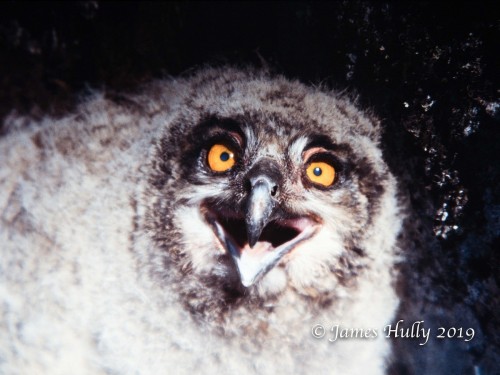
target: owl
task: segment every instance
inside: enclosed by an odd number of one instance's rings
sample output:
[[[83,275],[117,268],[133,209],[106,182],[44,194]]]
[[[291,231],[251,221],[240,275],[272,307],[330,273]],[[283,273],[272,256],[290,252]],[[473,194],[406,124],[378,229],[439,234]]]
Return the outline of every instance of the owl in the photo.
[[[350,98],[324,88],[310,86],[259,70],[224,67],[200,69],[184,77],[153,81],[132,94],[92,93],[72,112],[61,117],[35,119],[12,115],[5,120],[6,134],[0,140],[0,244],[0,372],[12,374],[192,374],[385,374],[390,362],[391,344],[381,329],[392,322],[399,303],[395,287],[404,208],[399,199],[397,184],[384,159],[380,145],[381,129],[375,116],[358,108]]]

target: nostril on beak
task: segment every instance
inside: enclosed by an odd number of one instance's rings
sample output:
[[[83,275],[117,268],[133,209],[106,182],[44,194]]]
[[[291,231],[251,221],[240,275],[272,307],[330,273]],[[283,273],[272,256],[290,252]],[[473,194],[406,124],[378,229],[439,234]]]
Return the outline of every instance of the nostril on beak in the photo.
[[[274,185],[271,190],[271,196],[273,196],[273,197],[277,194],[278,188],[278,186],[276,185]]]
[[[267,176],[259,176],[255,178],[252,178],[248,181],[247,186],[248,191],[250,192],[258,186],[262,185],[266,186],[268,193],[273,197],[277,196],[278,190],[278,184]]]

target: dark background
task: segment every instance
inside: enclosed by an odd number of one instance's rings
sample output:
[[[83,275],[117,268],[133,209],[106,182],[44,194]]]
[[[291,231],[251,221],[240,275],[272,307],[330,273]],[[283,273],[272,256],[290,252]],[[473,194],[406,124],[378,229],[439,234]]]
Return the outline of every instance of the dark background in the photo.
[[[379,1],[303,2],[171,2],[167,3],[82,1],[78,2],[20,2],[8,1],[0,3],[0,119],[13,111],[38,117],[48,113],[56,117],[71,109],[78,100],[93,89],[129,90],[156,77],[181,74],[205,64],[229,64],[264,66],[306,83],[321,84],[358,94],[360,106],[374,109],[385,126],[385,151],[393,170],[400,178],[402,191],[409,194],[414,211],[428,226],[432,243],[427,250],[440,266],[435,278],[440,290],[438,294],[443,304],[463,304],[475,314],[486,337],[485,345],[500,347],[500,176],[499,22],[500,18],[495,2],[383,2]],[[481,349],[474,348],[479,361]]]

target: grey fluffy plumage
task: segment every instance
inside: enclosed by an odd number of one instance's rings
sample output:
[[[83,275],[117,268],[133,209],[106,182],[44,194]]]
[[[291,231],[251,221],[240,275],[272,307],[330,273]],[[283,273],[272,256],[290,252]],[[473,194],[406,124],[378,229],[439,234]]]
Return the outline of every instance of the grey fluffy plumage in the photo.
[[[0,299],[3,309],[0,318],[0,369],[6,373],[164,373],[175,367],[177,373],[190,373],[202,368],[204,373],[295,373],[382,374],[386,369],[391,345],[379,332],[393,317],[399,303],[394,287],[398,257],[397,239],[403,218],[395,181],[382,158],[379,122],[340,95],[261,72],[226,69],[205,69],[187,78],[153,82],[138,94],[112,99],[98,92],[63,119],[46,118],[39,122],[13,116],[7,119],[8,134],[0,140],[0,214],[1,218]],[[206,211],[231,212],[243,218],[248,202],[248,176],[263,159],[273,164],[279,187],[275,200],[283,222],[299,217],[315,217],[316,234],[299,244],[251,286],[243,287],[233,260],[208,223]],[[226,174],[211,174],[206,165],[207,146],[227,132],[235,133],[240,148],[237,168]],[[337,167],[337,180],[330,189],[321,189],[307,184],[304,175],[307,151],[315,147],[323,151],[326,146]],[[379,331],[377,338],[331,342],[312,338],[310,329],[317,323]]]

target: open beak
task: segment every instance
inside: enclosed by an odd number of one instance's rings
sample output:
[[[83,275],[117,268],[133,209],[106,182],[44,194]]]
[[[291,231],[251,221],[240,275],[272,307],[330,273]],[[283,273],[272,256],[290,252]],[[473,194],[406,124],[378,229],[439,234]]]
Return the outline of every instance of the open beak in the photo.
[[[251,286],[275,266],[282,258],[299,244],[313,236],[319,227],[318,223],[309,217],[305,216],[293,218],[281,218],[276,213],[277,202],[273,196],[273,184],[263,176],[251,181],[251,187],[244,217],[233,216],[229,213],[218,213],[214,210],[209,210],[206,216],[220,242],[233,259],[239,274],[242,285],[246,287]]]

